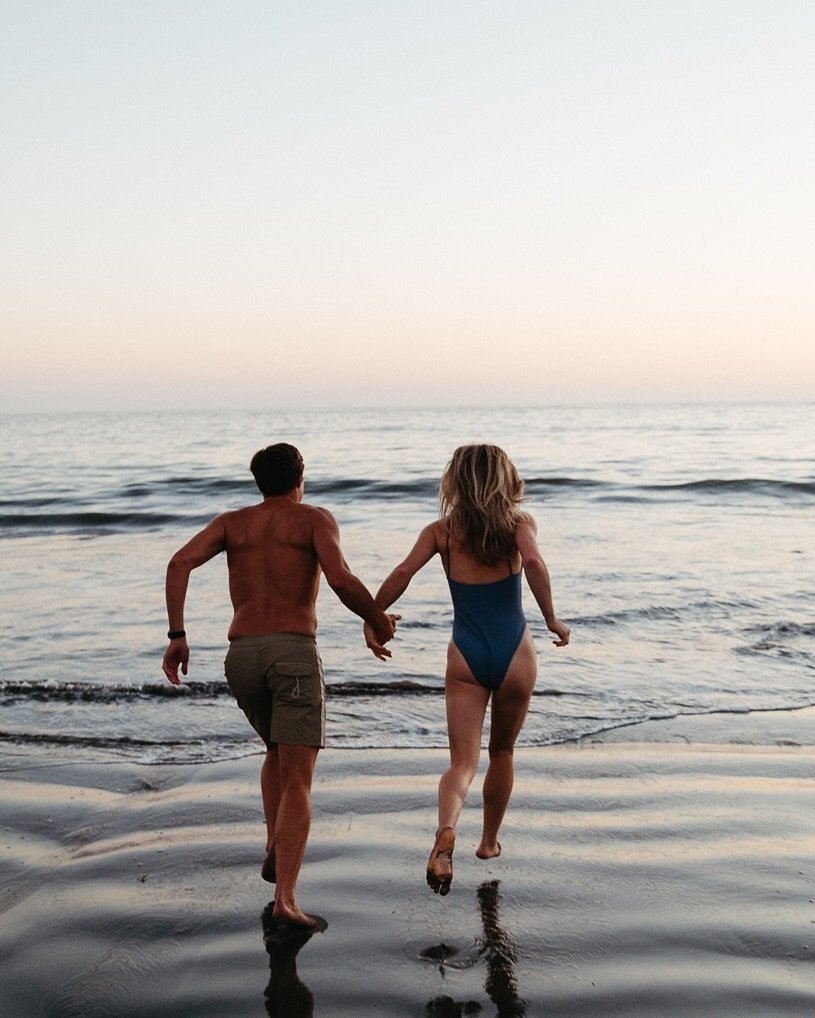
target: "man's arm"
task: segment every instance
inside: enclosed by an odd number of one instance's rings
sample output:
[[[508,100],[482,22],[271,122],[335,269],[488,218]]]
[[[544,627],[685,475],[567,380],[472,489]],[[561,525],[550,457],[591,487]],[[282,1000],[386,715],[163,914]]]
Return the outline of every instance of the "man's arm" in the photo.
[[[570,629],[558,619],[554,610],[550,579],[548,570],[537,545],[537,527],[533,517],[525,515],[523,520],[515,530],[516,545],[521,555],[523,568],[527,581],[544,618],[548,629],[559,638],[552,642],[557,646],[564,646],[569,643]]]
[[[165,597],[170,632],[184,631],[184,608],[190,572],[225,549],[225,529],[223,517],[218,517],[174,554],[168,563],[165,582]],[[180,684],[178,673],[179,665],[183,675],[187,674],[190,651],[185,635],[171,640],[164,655],[163,670],[169,681],[176,685]]]
[[[394,635],[397,616],[389,616],[377,604],[365,586],[351,571],[341,552],[339,528],[333,516],[326,510],[317,507],[312,533],[312,541],[318,560],[326,581],[344,605],[370,625],[374,632],[381,648]],[[383,649],[384,656],[390,656],[389,652]]]

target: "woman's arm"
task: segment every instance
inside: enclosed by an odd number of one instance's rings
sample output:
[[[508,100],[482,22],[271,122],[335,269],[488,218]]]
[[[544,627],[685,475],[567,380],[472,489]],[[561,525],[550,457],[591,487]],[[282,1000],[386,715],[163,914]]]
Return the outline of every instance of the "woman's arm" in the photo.
[[[559,638],[554,641],[555,646],[564,646],[569,643],[570,629],[558,619],[554,609],[550,578],[548,570],[537,545],[537,527],[533,518],[525,514],[521,523],[517,526],[515,534],[517,547],[522,559],[522,566],[529,586],[544,618],[548,629]]]
[[[375,597],[375,601],[381,608],[385,609],[395,602],[404,593],[413,577],[437,552],[436,523],[429,525],[422,530],[413,547],[404,560],[396,566],[383,582]]]
[[[374,599],[377,605],[384,610],[394,603],[404,593],[415,574],[436,554],[438,548],[436,523],[429,525],[422,530],[413,547],[404,560],[392,570],[383,582]],[[371,627],[366,624],[364,628],[366,643],[377,658],[384,659],[384,649],[377,640]]]

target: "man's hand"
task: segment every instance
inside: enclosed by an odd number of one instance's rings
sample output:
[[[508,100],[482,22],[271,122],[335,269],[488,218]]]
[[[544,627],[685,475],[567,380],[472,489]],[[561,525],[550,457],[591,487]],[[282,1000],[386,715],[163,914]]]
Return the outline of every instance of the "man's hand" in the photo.
[[[177,685],[181,683],[178,673],[179,664],[183,675],[187,676],[190,651],[186,638],[178,638],[171,640],[164,655],[162,668],[167,678],[172,684]]]
[[[364,623],[364,632],[366,643],[368,647],[376,657],[383,661],[392,656],[391,652],[383,645],[392,638],[396,630],[396,622],[401,619],[401,615],[388,613],[387,618],[389,625],[388,629],[380,630],[375,630],[373,626],[368,623]]]

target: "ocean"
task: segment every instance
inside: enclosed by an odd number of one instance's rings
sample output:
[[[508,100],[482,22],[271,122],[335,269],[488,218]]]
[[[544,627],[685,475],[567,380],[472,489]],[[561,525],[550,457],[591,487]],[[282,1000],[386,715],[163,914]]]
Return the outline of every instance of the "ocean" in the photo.
[[[519,747],[574,741],[637,722],[681,715],[793,709],[815,702],[815,404],[733,404],[253,411],[249,412],[0,415],[0,741],[4,760],[35,752],[52,761],[195,763],[245,756],[261,749],[224,683],[223,664],[230,610],[222,558],[193,572],[185,615],[192,653],[189,677],[178,690],[160,672],[167,625],[163,601],[164,568],[170,555],[215,514],[259,499],[247,466],[254,450],[281,439],[299,446],[306,464],[306,499],[332,510],[340,525],[343,547],[351,568],[373,591],[437,513],[437,482],[455,446],[478,440],[504,447],[520,470],[552,580],[557,612],[573,631],[569,648],[554,648],[527,589],[524,604],[538,646],[539,678]],[[397,606],[403,617],[389,663],[378,662],[364,646],[360,625],[323,583],[319,600],[319,642],[328,684],[328,748],[444,747],[443,669],[452,616],[442,566],[434,560],[419,574]]]

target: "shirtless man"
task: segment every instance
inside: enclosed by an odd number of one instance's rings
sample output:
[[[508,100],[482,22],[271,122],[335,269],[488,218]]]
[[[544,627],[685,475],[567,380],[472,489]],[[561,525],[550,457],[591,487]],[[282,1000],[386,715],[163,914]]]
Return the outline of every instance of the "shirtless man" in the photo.
[[[352,574],[341,552],[338,525],[328,510],[303,503],[303,461],[296,447],[281,442],[258,451],[249,465],[264,501],[220,515],[173,555],[166,570],[166,596],[170,642],[163,658],[163,671],[171,683],[180,684],[179,669],[186,676],[190,652],[184,629],[184,607],[190,572],[226,550],[230,594],[234,611],[228,634],[230,645],[225,662],[226,679],[244,713],[267,747],[261,770],[261,791],[267,830],[266,854],[261,876],[277,885],[273,910],[274,918],[310,928],[316,922],[296,905],[295,887],[305,850],[311,819],[311,783],[318,750],[325,744],[325,702],[322,666],[316,645],[316,602],[321,572],[342,603],[370,625],[369,645],[379,657],[391,655],[384,645],[393,635],[398,615],[389,615],[379,608],[362,582]]]

